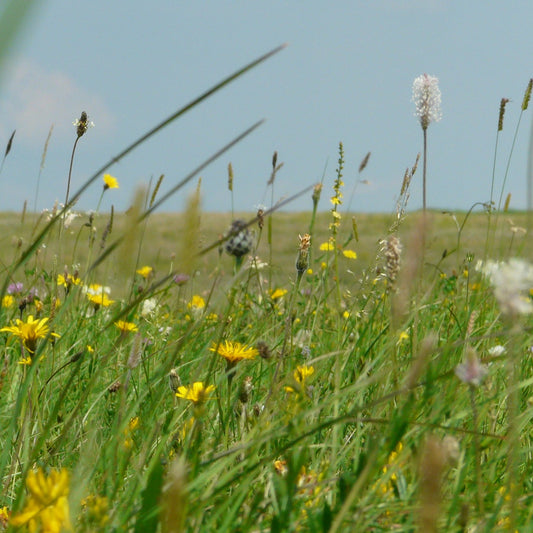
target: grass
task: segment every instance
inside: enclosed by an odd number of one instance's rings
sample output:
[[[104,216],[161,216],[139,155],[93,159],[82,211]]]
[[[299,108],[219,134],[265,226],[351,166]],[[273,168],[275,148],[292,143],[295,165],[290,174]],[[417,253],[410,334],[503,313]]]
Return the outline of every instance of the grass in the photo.
[[[526,316],[532,309],[532,247],[521,228],[528,225],[527,215],[480,204],[470,213],[405,212],[413,169],[406,173],[397,206],[391,215],[353,215],[343,212],[342,145],[332,192],[315,185],[308,213],[265,212],[260,226],[254,215],[201,213],[198,190],[182,215],[151,212],[164,197],[155,190],[138,192],[128,213],[92,213],[70,220],[74,203],[84,189],[67,196],[67,204],[47,214],[7,213],[0,215],[2,262],[0,394],[0,529],[39,531],[311,531],[526,531],[533,520],[532,511],[532,333]],[[159,129],[201,101],[201,97],[125,149],[120,158]],[[334,198],[328,212],[316,212],[318,194]],[[231,234],[226,231],[235,217],[252,221]],[[258,63],[252,64],[205,93],[205,98]],[[101,179],[115,158],[86,181]],[[175,193],[198,173],[194,171],[170,192]],[[270,187],[280,167],[275,156]],[[104,187],[101,195],[121,194]]]

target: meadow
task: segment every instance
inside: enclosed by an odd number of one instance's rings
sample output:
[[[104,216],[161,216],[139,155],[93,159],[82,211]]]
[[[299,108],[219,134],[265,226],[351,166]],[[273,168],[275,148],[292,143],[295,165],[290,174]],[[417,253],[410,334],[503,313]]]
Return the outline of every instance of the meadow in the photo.
[[[398,182],[398,198],[389,215],[352,214],[343,204],[350,191],[343,181],[344,155],[341,143],[335,175],[301,193],[309,196],[309,212],[284,212],[276,202],[256,213],[202,213],[200,181],[182,214],[160,212],[162,201],[199,175],[201,168],[163,195],[164,181],[139,190],[126,213],[76,211],[76,203],[86,188],[66,193],[66,201],[42,213],[5,213],[0,216],[2,281],[0,331],[2,354],[0,377],[0,530],[62,532],[345,531],[529,531],[533,522],[532,419],[532,332],[528,317],[533,311],[533,273],[529,215],[489,201],[459,213],[407,210],[412,178],[425,172],[426,151]],[[85,183],[101,182],[102,195],[121,194],[110,167],[153,133],[191,108],[187,105],[97,171]],[[73,127],[73,159],[77,141],[87,133],[89,120],[84,112]],[[194,105],[254,66],[256,61],[204,94]],[[281,169],[274,154],[270,187]],[[531,81],[521,109],[527,111]]]

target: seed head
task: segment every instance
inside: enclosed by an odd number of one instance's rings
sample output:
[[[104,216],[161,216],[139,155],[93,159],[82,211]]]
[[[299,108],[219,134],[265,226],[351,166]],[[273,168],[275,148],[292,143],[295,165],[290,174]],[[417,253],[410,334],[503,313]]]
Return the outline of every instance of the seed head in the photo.
[[[412,90],[412,100],[415,104],[416,110],[415,114],[419,119],[423,130],[426,130],[431,122],[437,122],[442,118],[441,105],[441,93],[438,84],[438,78],[427,74],[423,74],[414,80]]]

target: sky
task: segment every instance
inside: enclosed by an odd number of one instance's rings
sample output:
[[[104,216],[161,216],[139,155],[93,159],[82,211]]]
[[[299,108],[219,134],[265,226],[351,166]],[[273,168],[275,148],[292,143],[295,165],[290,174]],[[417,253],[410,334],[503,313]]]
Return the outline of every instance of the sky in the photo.
[[[242,66],[284,42],[289,46],[175,121],[107,171],[118,179],[121,188],[106,191],[100,209],[127,210],[137,189],[164,174],[160,194],[168,191],[203,161],[258,120],[267,119],[259,128],[200,173],[203,210],[229,212],[232,200],[227,185],[227,166],[231,161],[234,172],[234,206],[237,211],[253,212],[257,206],[286,198],[323,179],[324,187],[319,209],[329,210],[340,142],[345,146],[344,196],[347,203],[355,186],[351,208],[355,212],[393,212],[406,168],[412,166],[422,147],[422,131],[411,100],[412,81],[423,72],[438,77],[442,98],[442,120],[428,127],[427,205],[432,209],[463,210],[489,200],[494,166],[494,196],[497,201],[505,179],[504,195],[512,193],[511,208],[525,209],[527,170],[533,105],[519,118],[525,86],[533,75],[532,0],[497,1],[417,0],[258,1],[94,0],[88,2],[44,0],[30,13],[3,61],[0,76],[0,155],[15,128],[14,142],[0,175],[0,210],[20,211],[25,200],[38,211],[64,200],[71,153],[76,136],[73,121],[85,110],[94,125],[78,143],[73,164],[71,189],[76,190],[91,174],[157,123]],[[196,178],[161,206],[160,211],[181,211],[197,182]],[[101,179],[81,196],[75,209],[95,209],[102,191]],[[421,166],[412,183],[409,211],[422,206]],[[500,99],[510,98],[493,166]],[[283,164],[274,183],[273,197],[267,187],[274,150]],[[313,206],[309,192],[286,206],[285,210],[309,210]],[[358,167],[367,152],[372,152],[366,169],[359,176]],[[43,148],[53,125],[42,170]]]

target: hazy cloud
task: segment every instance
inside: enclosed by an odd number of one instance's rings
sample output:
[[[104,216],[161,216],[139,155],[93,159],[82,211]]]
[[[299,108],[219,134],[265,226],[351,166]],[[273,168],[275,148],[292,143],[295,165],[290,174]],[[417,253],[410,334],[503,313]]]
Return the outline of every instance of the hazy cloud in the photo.
[[[0,115],[2,119],[0,126],[0,135],[4,138],[9,135],[13,129],[17,129],[17,140],[42,147],[51,125],[54,124],[54,137],[62,139],[75,136],[72,123],[84,109],[98,128],[101,136],[111,130],[114,124],[114,117],[100,97],[79,86],[67,75],[58,71],[47,71],[36,63],[25,58],[9,64],[5,78],[6,82],[0,93]]]

